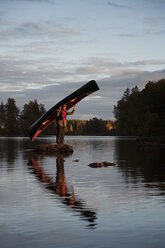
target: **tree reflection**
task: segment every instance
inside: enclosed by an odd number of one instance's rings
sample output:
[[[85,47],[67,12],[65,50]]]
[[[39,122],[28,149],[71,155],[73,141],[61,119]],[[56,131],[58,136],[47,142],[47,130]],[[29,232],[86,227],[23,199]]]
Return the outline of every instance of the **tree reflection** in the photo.
[[[79,213],[82,220],[85,220],[89,222],[87,227],[90,228],[96,228],[97,223],[96,222],[97,217],[96,216],[96,212],[86,207],[86,203],[77,196],[74,191],[74,190],[73,186],[71,192],[66,182],[64,166],[64,157],[62,154],[58,154],[56,158],[56,166],[57,170],[56,171],[56,177],[55,181],[48,175],[45,172],[41,167],[39,163],[32,156],[28,164],[32,167],[34,174],[38,177],[40,181],[44,183],[44,185],[47,189],[52,191],[54,193],[59,196],[63,204],[70,206],[72,210],[77,212]]]
[[[163,190],[164,192],[165,170],[164,164],[165,162],[165,154],[163,149],[152,148],[148,149],[141,149],[136,146],[135,140],[132,140],[123,139],[119,140],[116,140],[115,143],[116,159],[118,164],[118,168],[123,174],[127,182],[129,183],[130,181],[135,183],[142,182],[144,183],[145,187],[151,187],[156,188],[159,190]]]
[[[7,167],[10,168],[14,168],[14,163],[16,158],[18,154],[18,150],[19,144],[18,140],[17,140],[13,138],[6,138],[8,139],[3,138],[1,139],[0,140],[0,158],[1,166],[6,160],[7,164]]]

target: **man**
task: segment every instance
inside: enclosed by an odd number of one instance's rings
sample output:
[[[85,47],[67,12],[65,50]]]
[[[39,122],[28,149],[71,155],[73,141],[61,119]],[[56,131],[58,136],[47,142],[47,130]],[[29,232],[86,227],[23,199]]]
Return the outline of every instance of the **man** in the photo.
[[[59,107],[59,109],[57,111],[57,117],[56,121],[57,125],[57,129],[56,140],[57,144],[64,144],[64,137],[66,125],[67,115],[73,115],[75,111],[76,107],[74,104],[72,112],[68,112],[66,109],[66,105],[61,106],[63,107]]]

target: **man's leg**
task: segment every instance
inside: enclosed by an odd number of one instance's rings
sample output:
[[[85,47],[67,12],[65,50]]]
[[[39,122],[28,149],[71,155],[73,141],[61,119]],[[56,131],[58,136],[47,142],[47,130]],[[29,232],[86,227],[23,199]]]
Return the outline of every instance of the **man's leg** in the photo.
[[[57,128],[56,141],[57,144],[61,144],[61,128],[59,124],[57,124]]]
[[[59,133],[58,144],[63,144],[64,142],[64,127],[63,126],[59,126]]]
[[[64,139],[65,127],[61,127],[61,136],[60,134],[61,140],[61,144],[64,144]]]

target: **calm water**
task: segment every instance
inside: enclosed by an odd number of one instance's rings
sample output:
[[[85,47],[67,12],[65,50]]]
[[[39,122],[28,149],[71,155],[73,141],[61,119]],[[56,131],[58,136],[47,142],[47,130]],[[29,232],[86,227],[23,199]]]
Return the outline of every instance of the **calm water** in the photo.
[[[40,143],[55,143],[55,137],[41,138],[31,143],[29,138],[0,138],[0,248],[6,248],[15,247],[20,248],[25,247],[46,248],[52,248],[56,247],[61,248],[69,247],[78,248],[84,247],[107,248],[113,247],[118,248],[141,247],[154,248],[165,247],[165,151],[154,148],[146,149],[142,150],[136,147],[135,138],[109,137],[70,137],[66,138],[66,143],[71,144],[74,148],[74,153],[70,156],[66,157],[58,156],[45,156],[34,153],[33,148]],[[100,162],[106,160],[117,163],[115,166],[103,168],[92,168],[87,165],[98,161]]]

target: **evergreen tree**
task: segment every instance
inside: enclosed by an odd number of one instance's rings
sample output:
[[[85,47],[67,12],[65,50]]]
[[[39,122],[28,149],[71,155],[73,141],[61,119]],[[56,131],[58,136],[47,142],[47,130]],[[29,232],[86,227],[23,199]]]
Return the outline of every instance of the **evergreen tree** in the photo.
[[[29,103],[24,105],[23,109],[20,116],[20,131],[22,135],[27,135],[27,129],[39,118],[45,113],[45,109],[43,104],[38,104],[37,100],[33,100],[35,101],[29,101]]]
[[[114,110],[113,112],[116,119],[116,125],[117,131],[116,129],[118,135],[148,135],[152,136],[157,135],[157,136],[164,135],[165,131],[165,100],[164,102],[165,96],[165,78],[157,82],[153,82],[149,81],[145,86],[145,87],[141,92],[136,85],[132,90],[131,93],[127,89],[124,93],[122,99],[118,101],[116,106],[114,106]]]
[[[12,98],[8,98],[7,102],[5,106],[5,132],[7,136],[13,136],[18,135],[18,134],[19,129],[18,131],[19,126],[18,125],[19,111],[18,107],[17,107],[14,99]]]
[[[1,136],[5,135],[5,121],[6,117],[5,116],[5,107],[3,103],[1,101],[0,110],[0,135],[3,135]]]

